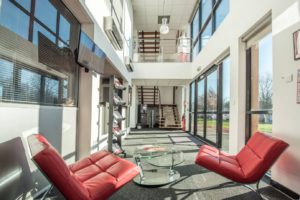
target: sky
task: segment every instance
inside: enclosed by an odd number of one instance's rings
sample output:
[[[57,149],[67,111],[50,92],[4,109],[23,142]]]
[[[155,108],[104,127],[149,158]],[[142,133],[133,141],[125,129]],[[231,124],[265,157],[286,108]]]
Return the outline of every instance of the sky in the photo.
[[[273,73],[272,53],[272,34],[270,33],[262,39],[260,40],[259,45],[259,75],[260,79],[262,79],[267,75],[271,76],[271,78]]]

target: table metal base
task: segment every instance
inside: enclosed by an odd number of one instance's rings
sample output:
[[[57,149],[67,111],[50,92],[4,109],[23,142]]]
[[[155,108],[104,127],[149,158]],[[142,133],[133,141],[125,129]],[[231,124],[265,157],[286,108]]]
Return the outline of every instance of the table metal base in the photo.
[[[135,183],[141,186],[150,187],[156,187],[166,185],[175,181],[179,179],[180,178],[180,174],[179,172],[175,170],[165,169],[155,169],[151,170],[143,170],[143,177],[139,176],[136,176],[133,180]]]

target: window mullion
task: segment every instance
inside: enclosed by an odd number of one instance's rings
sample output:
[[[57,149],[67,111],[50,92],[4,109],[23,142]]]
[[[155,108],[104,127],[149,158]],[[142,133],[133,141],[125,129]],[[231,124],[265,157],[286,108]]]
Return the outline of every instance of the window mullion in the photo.
[[[222,107],[223,91],[222,89],[223,75],[222,62],[218,67],[218,74],[217,97],[217,144],[220,149],[222,146],[222,122],[223,124],[222,118],[223,118],[221,113],[223,108]]]
[[[33,32],[34,16],[35,4],[35,0],[31,0],[30,14],[29,19],[30,20],[29,23],[29,30],[28,39],[31,43],[33,40]]]
[[[207,78],[205,75],[204,82],[204,120],[203,118],[204,124],[204,129],[203,127],[204,134],[203,134],[205,139],[206,139],[207,133]]]
[[[58,42],[60,27],[60,14],[57,10],[56,23],[56,36],[55,34],[56,38],[55,36],[56,40],[56,44],[58,45],[59,40]]]

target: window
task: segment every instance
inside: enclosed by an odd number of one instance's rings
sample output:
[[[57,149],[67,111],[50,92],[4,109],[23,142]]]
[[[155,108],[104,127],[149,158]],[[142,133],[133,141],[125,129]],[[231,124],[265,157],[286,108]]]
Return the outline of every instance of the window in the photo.
[[[227,15],[229,11],[229,0],[200,0],[199,8],[196,11],[191,24],[191,36],[193,40],[193,58],[195,58],[202,49],[207,43],[211,37],[212,35],[222,22]]]
[[[206,27],[201,35],[201,49],[205,47],[205,46],[209,40],[212,34],[212,22],[210,19],[210,21]]]
[[[213,70],[207,77],[207,78],[206,97],[207,95],[206,102],[207,102],[206,105],[207,120],[206,125],[207,123],[206,138],[209,140],[215,143],[216,143],[217,127],[217,98],[218,92],[217,88],[218,82],[218,72],[217,70]]]
[[[55,79],[49,77],[45,77],[44,95],[44,103],[47,104],[57,104],[59,100],[59,81]]]
[[[221,98],[222,104],[221,102],[222,107],[221,112],[222,121],[221,130],[222,135],[221,138],[221,146],[223,150],[228,152],[229,150],[229,141],[230,115],[229,116],[230,110],[230,64],[228,56],[226,59],[224,59],[221,65],[221,69],[222,89],[222,94]]]
[[[196,130],[193,132],[191,132],[210,143],[228,152],[229,131],[230,95],[230,68],[229,57],[227,57],[219,64],[212,67],[211,69],[200,76],[197,81],[197,87],[194,86],[194,81],[191,85],[191,108],[194,103],[193,100],[193,94],[197,91],[197,103],[195,108],[196,113],[191,109],[190,115],[191,123],[196,123]],[[196,122],[194,122],[195,116],[196,118]]]
[[[14,64],[13,63],[0,58],[0,69],[1,67],[0,74],[0,100],[6,99],[9,100],[13,99],[14,92],[13,79],[13,68]]]
[[[0,3],[1,8],[0,15],[0,24],[5,27],[11,31],[12,31],[26,40],[28,39],[29,35],[29,16],[27,15],[18,8],[12,3],[8,0],[2,0],[1,5]]]
[[[0,24],[15,33],[27,40],[32,41],[36,45],[38,45],[38,32],[40,32],[61,47],[65,47],[69,46],[71,34],[71,29],[72,25],[76,24],[79,26],[77,20],[72,16],[70,12],[65,9],[63,4],[55,1],[55,4],[48,0],[30,1],[32,0],[2,0],[0,6],[1,10],[0,15]],[[34,13],[31,13],[31,3],[33,3],[35,8]],[[31,23],[35,24],[32,26],[28,25]],[[74,18],[73,20],[70,21],[70,18]],[[33,35],[29,35],[30,32]]]
[[[37,0],[39,1],[34,1],[36,2],[35,9],[35,17],[48,27],[50,29],[54,32],[56,32],[57,13],[57,11],[55,7],[48,1],[50,0]]]
[[[216,28],[220,27],[219,26],[223,21],[227,15],[229,11],[229,0],[222,0],[220,4],[216,10],[215,14],[215,18]]]
[[[207,20],[209,16],[210,15],[212,10],[213,2],[212,0],[201,0],[201,8],[202,12],[201,17],[201,27],[203,27],[203,26]]]
[[[196,40],[199,32],[199,9],[196,13],[194,18],[192,22],[192,36],[193,42]]]
[[[78,66],[75,61],[75,57],[74,52],[78,46],[80,29],[80,24],[72,14],[60,1],[42,0],[35,1],[27,0],[0,0],[0,28],[7,32],[0,40],[0,44],[6,46],[0,54],[0,101],[11,102],[28,103],[52,105],[56,105],[77,106],[78,77]],[[18,44],[18,52],[17,56],[6,57],[16,51],[15,44]],[[46,40],[42,41],[43,46],[38,44],[46,37],[52,42]],[[17,34],[22,37],[16,37]],[[35,8],[34,11],[30,8]],[[32,42],[34,46],[30,44]]]
[[[45,36],[54,43],[55,43],[55,36],[52,34],[42,26],[36,22],[34,22],[33,33],[33,44],[38,45],[39,41],[39,34],[43,34]]]
[[[59,27],[60,25],[59,31],[59,35],[62,40],[66,43],[69,44],[70,36],[71,26],[69,22],[68,22],[64,16],[60,15],[60,22]]]
[[[193,44],[192,55],[194,59],[198,54],[199,52],[199,39],[198,35],[199,31],[199,9],[196,13],[192,22],[192,42]]]
[[[27,69],[22,68],[18,73],[19,75],[20,76],[17,81],[18,81],[19,87],[18,85],[19,91],[15,94],[17,95],[15,99],[16,101],[27,102],[40,102],[40,98],[41,80],[41,75],[37,73]]]
[[[25,9],[29,12],[30,12],[31,4],[31,0],[13,0],[15,1],[19,4]]]
[[[271,33],[269,33],[262,37],[250,47],[248,48],[247,53],[247,86],[247,119],[246,123],[247,131],[246,129],[247,134],[246,139],[249,139],[254,132],[258,131],[266,133],[272,133],[272,113],[273,101],[272,103],[273,91],[272,87],[273,85],[273,80],[272,47],[272,37]]]
[[[24,65],[20,63],[14,63],[4,59],[0,59],[0,68],[2,69],[0,72],[0,101],[4,101],[26,103],[34,103],[55,105],[66,104],[70,99],[70,93],[72,90],[69,85],[68,80],[62,79],[60,77],[50,76],[42,71],[36,70],[31,69]]]
[[[197,93],[198,96],[197,101],[197,135],[203,137],[204,137],[204,123],[205,99],[205,81],[204,79],[200,79],[197,84],[198,84],[197,87],[198,92]]]

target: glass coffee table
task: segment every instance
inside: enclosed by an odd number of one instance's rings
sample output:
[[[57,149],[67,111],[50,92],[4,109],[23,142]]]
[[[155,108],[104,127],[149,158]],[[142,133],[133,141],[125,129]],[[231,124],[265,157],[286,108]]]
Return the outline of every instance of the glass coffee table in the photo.
[[[134,158],[136,163],[140,168],[140,175],[134,178],[134,182],[139,185],[152,187],[165,185],[174,182],[180,178],[180,173],[174,169],[174,167],[184,162],[183,153],[182,151],[176,150],[174,146],[160,145],[144,145],[136,148],[134,152]]]

